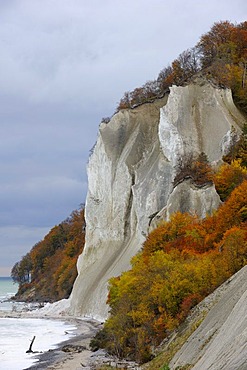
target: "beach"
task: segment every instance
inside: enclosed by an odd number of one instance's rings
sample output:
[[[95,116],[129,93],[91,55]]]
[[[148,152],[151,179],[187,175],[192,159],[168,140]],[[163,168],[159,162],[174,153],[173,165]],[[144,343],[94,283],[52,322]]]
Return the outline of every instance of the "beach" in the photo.
[[[93,362],[94,353],[89,349],[89,345],[91,340],[102,325],[98,322],[93,320],[77,319],[68,317],[64,320],[76,326],[75,336],[59,344],[57,348],[48,351],[42,354],[38,354],[39,362],[35,364],[28,368],[28,370],[39,370],[43,369],[58,370],[78,370],[83,368],[84,370],[95,369]]]
[[[63,300],[52,304],[48,303],[41,309],[42,304],[34,303],[16,302],[10,298],[17,292],[17,287],[10,278],[0,277],[0,284],[0,370],[49,369],[82,369],[82,363],[85,369],[92,369],[91,365],[87,366],[92,359],[93,354],[89,349],[89,343],[102,324],[95,320],[84,318],[76,318],[69,315],[67,309],[69,305],[69,300]],[[32,347],[33,353],[26,353],[34,336],[35,338]]]
[[[51,369],[62,370],[69,369],[73,370],[82,369],[87,370],[95,369],[94,363],[101,360],[97,360],[97,353],[90,352],[89,345],[91,340],[99,329],[103,326],[101,323],[95,320],[83,318],[77,318],[69,316],[52,315],[43,314],[42,309],[29,312],[8,312],[0,311],[0,318],[16,319],[27,320],[31,319],[44,320],[44,325],[49,327],[49,321],[54,324],[54,321],[64,323],[65,328],[73,328],[73,332],[67,333],[69,338],[68,340],[64,340],[60,343],[56,343],[44,352],[38,347],[38,341],[34,340],[33,349],[34,352],[29,355],[32,360],[36,362],[27,367],[22,367],[21,370],[38,370]],[[28,344],[23,352],[23,356],[27,357],[26,351],[28,348],[31,338],[29,333],[27,333]],[[99,357],[102,358],[102,351]],[[22,363],[20,357],[20,367]],[[14,352],[12,356],[16,356]]]
[[[12,301],[10,297],[14,295],[12,284],[2,292],[0,304],[0,316],[1,326],[0,345],[0,370],[43,370],[47,369],[52,370],[96,370],[105,365],[110,365],[114,368],[121,368],[135,370],[140,368],[132,362],[123,361],[115,358],[107,354],[104,350],[99,350],[93,353],[90,349],[90,342],[97,332],[103,326],[102,322],[89,318],[83,317],[75,317],[68,314],[70,302],[68,298],[51,304],[48,303],[43,306],[36,303],[28,303]],[[31,353],[26,353],[35,335]],[[7,283],[6,278],[4,283]]]
[[[91,319],[67,317],[65,321],[77,327],[74,337],[70,338],[70,339],[59,344],[56,349],[48,351],[42,354],[37,356],[39,358],[39,362],[24,370],[42,370],[46,369],[51,370],[98,370],[107,365],[117,369],[130,370],[141,370],[140,366],[134,362],[125,360],[121,360],[108,354],[103,350],[99,350],[93,353],[90,349],[90,342],[100,328],[102,328],[103,324],[95,320]]]
[[[13,284],[11,278],[0,278],[0,323],[1,327],[0,338],[0,370],[14,370],[55,369],[59,370],[68,369],[74,370],[79,369],[95,369],[94,364],[104,358],[102,350],[99,354],[90,351],[89,346],[91,340],[95,334],[102,326],[101,322],[88,318],[78,318],[68,315],[69,300],[62,300],[52,304],[48,303],[42,308],[37,308],[43,306],[36,303],[17,302],[10,299],[17,292],[17,286]],[[32,347],[33,353],[26,353],[34,336],[36,336]]]
[[[107,354],[104,350],[99,350],[93,353],[90,349],[90,342],[97,332],[103,325],[101,322],[87,318],[77,318],[65,315],[52,315],[43,314],[42,309],[29,312],[7,312],[0,311],[0,318],[17,318],[22,320],[29,319],[35,319],[44,320],[44,325],[47,325],[47,321],[51,320],[51,323],[55,321],[63,323],[69,327],[73,327],[73,335],[69,334],[70,339],[60,342],[56,342],[51,348],[41,352],[34,340],[34,353],[30,353],[30,358],[33,361],[37,361],[26,367],[17,364],[13,369],[24,370],[83,370],[98,370],[107,365],[111,365],[113,369],[118,368],[133,370],[137,370],[141,369],[136,363],[125,360],[121,360]],[[19,358],[21,364],[22,357],[26,356],[26,351],[28,348],[26,346]],[[8,370],[12,370],[13,367],[8,367]],[[27,338],[31,334],[27,333]],[[16,355],[13,352],[13,357]],[[6,370],[6,367],[1,368]]]

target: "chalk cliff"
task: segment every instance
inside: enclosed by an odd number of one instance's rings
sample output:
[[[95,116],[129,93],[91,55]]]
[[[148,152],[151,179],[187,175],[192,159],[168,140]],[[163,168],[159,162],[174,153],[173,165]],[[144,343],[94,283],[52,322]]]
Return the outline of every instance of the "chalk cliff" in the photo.
[[[171,86],[170,94],[152,103],[145,104],[135,108],[123,110],[114,115],[109,123],[101,123],[96,145],[88,163],[88,190],[85,213],[86,217],[86,243],[83,253],[78,260],[78,276],[74,285],[70,300],[70,312],[76,315],[89,316],[103,320],[108,316],[108,308],[106,304],[108,279],[119,274],[130,267],[130,259],[141,247],[150,228],[154,227],[162,218],[169,219],[170,215],[177,210],[195,212],[202,218],[219,206],[220,200],[213,186],[195,187],[191,180],[185,179],[174,188],[173,181],[176,174],[178,160],[192,154],[204,152],[211,163],[217,163],[228,149],[232,139],[232,132],[237,135],[243,122],[243,118],[233,103],[230,90],[219,89],[204,81],[199,80],[184,87]]]
[[[247,328],[247,313],[246,309],[247,299],[247,265],[198,305],[197,309],[203,312],[207,312],[206,316],[202,323],[186,341],[182,347],[176,354],[169,365],[171,369],[188,368],[195,370],[207,369],[214,370],[222,370],[226,369],[233,370],[243,370],[247,368],[246,363],[246,353],[247,346],[246,342]]]

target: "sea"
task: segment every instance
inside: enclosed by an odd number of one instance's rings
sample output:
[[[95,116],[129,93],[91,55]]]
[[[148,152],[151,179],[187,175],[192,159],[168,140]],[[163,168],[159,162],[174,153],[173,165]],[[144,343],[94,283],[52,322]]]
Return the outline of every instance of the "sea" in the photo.
[[[24,318],[6,317],[22,311],[25,311],[29,309],[25,303],[17,303],[12,301],[11,297],[17,292],[18,286],[13,283],[11,278],[5,277],[0,277],[0,370],[22,370],[26,369],[38,361],[37,354],[32,354],[26,353],[34,336],[35,338],[32,348],[33,351],[40,353],[56,348],[58,344],[72,337],[76,329],[75,326],[65,322],[56,320],[37,318]]]

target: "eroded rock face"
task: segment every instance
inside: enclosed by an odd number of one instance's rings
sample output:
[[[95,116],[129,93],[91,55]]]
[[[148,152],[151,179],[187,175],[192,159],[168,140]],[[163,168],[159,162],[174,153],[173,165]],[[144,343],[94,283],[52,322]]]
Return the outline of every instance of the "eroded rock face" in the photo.
[[[233,127],[239,133],[238,124],[242,125],[243,119],[233,102],[230,90],[216,89],[209,84],[205,84],[201,86],[197,84],[192,84],[185,87],[172,87],[167,104],[161,110],[159,129],[159,137],[163,153],[174,165],[180,156],[188,156],[191,152],[200,154],[202,152],[206,153],[208,158],[211,162],[219,160],[222,156],[223,151],[228,149],[231,139],[231,131]]]
[[[88,192],[86,202],[86,243],[83,254],[78,258],[78,275],[72,292],[70,309],[73,314],[92,317],[103,320],[108,316],[108,308],[106,304],[108,279],[119,274],[130,267],[130,260],[140,248],[148,232],[151,215],[160,212],[167,219],[171,213],[178,210],[196,212],[202,217],[219,206],[219,198],[212,186],[196,189],[186,180],[174,189],[173,185],[177,161],[192,153],[197,154],[205,152],[211,162],[219,161],[231,140],[232,126],[238,133],[243,119],[233,103],[230,90],[216,89],[207,83],[202,85],[194,84],[184,87],[172,87],[169,96],[152,103],[143,105],[132,110],[124,110],[114,115],[109,124],[101,123],[99,131],[98,140],[88,165]]]
[[[196,215],[200,218],[204,218],[208,215],[211,215],[213,210],[217,209],[221,203],[219,196],[216,191],[214,185],[206,184],[205,186],[199,187],[194,185],[191,180],[185,180],[176,186],[168,198],[166,206],[159,211],[153,218],[150,223],[149,232],[156,228],[162,220],[169,220],[172,214],[179,211],[183,213],[187,212]]]
[[[212,306],[203,322],[188,339],[169,364],[171,369],[185,368],[190,364],[190,369],[197,370],[205,369],[216,370],[222,370],[227,369],[235,370],[246,369],[246,364],[247,354],[246,350],[247,320],[247,312],[246,308],[247,302],[247,266],[245,266],[212,294],[213,298],[210,296],[206,298]]]

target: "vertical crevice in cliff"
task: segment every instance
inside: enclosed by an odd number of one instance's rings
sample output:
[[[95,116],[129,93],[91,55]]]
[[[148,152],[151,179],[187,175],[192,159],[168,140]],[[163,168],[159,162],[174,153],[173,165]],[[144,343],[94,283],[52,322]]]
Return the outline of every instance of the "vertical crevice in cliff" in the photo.
[[[202,122],[200,112],[199,102],[194,99],[193,103],[192,104],[192,117],[195,123],[195,126],[197,134],[197,139],[199,150],[199,152],[203,152],[203,146],[202,127],[201,126]]]
[[[131,175],[131,186],[130,191],[128,204],[124,220],[125,220],[124,225],[124,238],[125,240],[129,238],[131,234],[130,225],[131,227],[131,214],[133,203],[133,187],[135,184],[135,175],[133,172]]]

